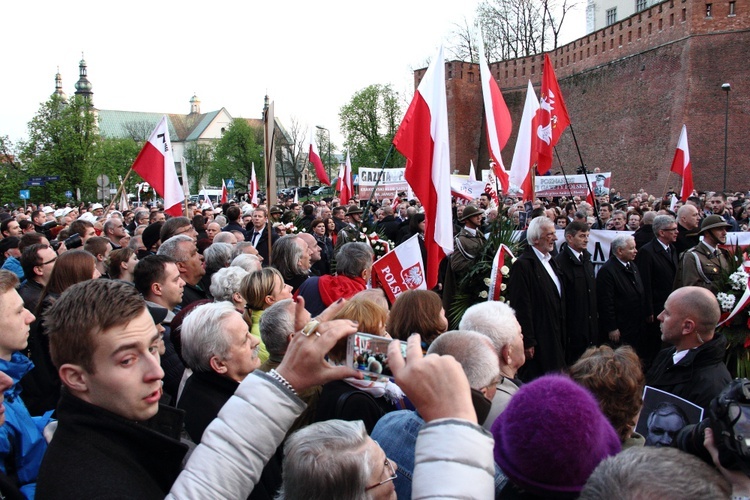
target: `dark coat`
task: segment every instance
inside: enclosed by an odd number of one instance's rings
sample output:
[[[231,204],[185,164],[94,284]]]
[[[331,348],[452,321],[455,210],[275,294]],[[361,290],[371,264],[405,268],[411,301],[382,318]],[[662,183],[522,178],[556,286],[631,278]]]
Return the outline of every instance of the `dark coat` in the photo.
[[[238,231],[242,233],[245,240],[248,240],[248,234],[246,230],[239,222],[235,221],[231,221],[221,230],[224,232]]]
[[[677,240],[674,244],[679,257],[682,253],[686,250],[695,246],[700,242],[700,238],[697,233],[697,229],[690,231],[678,223],[678,235]]]
[[[177,407],[185,411],[185,428],[191,438],[196,444],[200,443],[203,433],[208,426],[216,417],[221,409],[235,392],[240,383],[213,372],[195,372],[187,379]],[[271,500],[281,485],[281,448],[276,455],[265,465],[259,482],[254,488],[248,499],[252,500]]]
[[[315,422],[337,419],[349,421],[362,420],[369,435],[378,421],[386,413],[401,409],[391,403],[384,397],[374,397],[354,387],[343,381],[333,381],[324,385],[319,399]]]
[[[567,246],[554,259],[558,266],[565,294],[566,330],[567,334],[566,363],[571,366],[580,357],[587,348],[596,345],[598,337],[598,316],[596,286],[596,279],[590,253],[584,249],[582,261],[577,258]]]
[[[91,498],[114,498],[163,499],[180,473],[182,461],[189,447],[178,440],[182,424],[182,412],[162,405],[156,416],[147,422],[138,423],[128,420],[64,392],[57,410],[58,427],[45,455],[40,469],[36,493],[38,498],[70,499]]]
[[[186,283],[183,290],[183,299],[179,307],[181,309],[196,301],[208,299],[209,297],[208,293],[197,286],[191,285]]]
[[[652,224],[644,224],[637,229],[634,233],[633,236],[635,240],[637,250],[640,251],[643,246],[648,243],[654,239],[653,226]]]
[[[24,302],[24,307],[33,313],[36,310],[43,290],[43,285],[34,280],[28,279],[18,290],[19,295],[21,296]]]
[[[661,350],[646,378],[647,385],[663,390],[690,401],[697,405],[707,409],[712,399],[718,395],[732,380],[724,362],[724,358],[727,342],[726,338],[720,334],[716,334],[713,339],[694,349],[690,350],[686,356],[675,365],[672,356],[676,351],[675,346]]]
[[[507,295],[511,306],[515,309],[517,318],[522,328],[525,348],[535,347],[534,359],[527,359],[519,375],[522,380],[527,381],[549,372],[559,371],[565,367],[565,347],[566,343],[565,322],[564,288],[562,295],[558,294],[557,287],[534,252],[533,247],[528,246],[513,265],[508,282]],[[559,273],[556,262],[553,258],[550,262],[553,268]]]
[[[658,239],[653,239],[640,250],[636,257],[636,263],[640,272],[647,298],[647,316],[652,315],[656,318],[664,308],[664,304],[672,291],[678,262],[677,253],[672,244],[669,256]]]
[[[49,347],[49,337],[45,330],[43,318],[44,313],[51,307],[58,298],[58,294],[49,294],[42,301],[35,313],[37,319],[31,324],[28,345],[25,353],[34,364],[34,369],[24,376],[21,382],[23,389],[23,399],[30,414],[36,416],[42,415],[46,412],[56,408],[60,397],[60,390],[61,384],[58,371],[51,359]]]
[[[628,344],[639,350],[639,342],[645,331],[647,306],[644,286],[637,265],[632,263],[632,270],[628,271],[614,255],[601,268],[597,275],[598,304],[600,331],[600,343],[609,343],[608,332],[620,329],[620,343]]]
[[[379,221],[376,226],[378,231],[382,231],[383,234],[390,240],[395,243],[399,242],[399,230],[401,221],[396,219],[393,215],[385,216],[381,221]]]
[[[269,265],[268,237],[269,229],[267,226],[263,231],[255,245],[255,247],[259,255],[263,258],[262,265],[265,266]],[[246,228],[247,229],[248,237],[247,241],[251,241],[254,230],[252,223],[249,223]],[[278,239],[280,237],[272,227],[271,229],[272,237],[271,244],[273,245]]]

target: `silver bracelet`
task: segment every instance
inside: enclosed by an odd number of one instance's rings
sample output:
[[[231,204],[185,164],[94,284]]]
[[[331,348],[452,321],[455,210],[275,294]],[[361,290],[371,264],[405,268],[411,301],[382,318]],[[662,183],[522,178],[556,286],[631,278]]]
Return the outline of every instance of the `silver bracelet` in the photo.
[[[271,369],[268,373],[268,375],[277,380],[280,384],[288,389],[296,396],[298,395],[296,391],[288,381],[274,369]]]

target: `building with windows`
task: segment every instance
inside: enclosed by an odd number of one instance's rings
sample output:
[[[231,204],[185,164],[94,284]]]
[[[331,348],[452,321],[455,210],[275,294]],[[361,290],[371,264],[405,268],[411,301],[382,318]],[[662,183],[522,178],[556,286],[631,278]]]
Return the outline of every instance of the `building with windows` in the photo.
[[[595,31],[614,24],[618,21],[629,17],[634,14],[645,10],[651,6],[659,3],[659,0],[588,0],[586,7],[586,33],[592,33]]]

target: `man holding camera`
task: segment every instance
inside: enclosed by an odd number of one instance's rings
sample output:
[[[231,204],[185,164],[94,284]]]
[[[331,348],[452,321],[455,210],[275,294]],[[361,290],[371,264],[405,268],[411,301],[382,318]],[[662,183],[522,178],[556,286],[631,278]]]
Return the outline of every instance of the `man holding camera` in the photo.
[[[647,375],[647,385],[669,392],[707,409],[711,400],[721,392],[732,379],[724,363],[724,357],[727,341],[722,334],[715,335],[715,327],[719,320],[720,310],[715,296],[709,291],[701,287],[690,286],[677,289],[669,296],[658,319],[661,323],[662,341],[672,344],[670,348],[664,349],[658,354],[651,369]]]

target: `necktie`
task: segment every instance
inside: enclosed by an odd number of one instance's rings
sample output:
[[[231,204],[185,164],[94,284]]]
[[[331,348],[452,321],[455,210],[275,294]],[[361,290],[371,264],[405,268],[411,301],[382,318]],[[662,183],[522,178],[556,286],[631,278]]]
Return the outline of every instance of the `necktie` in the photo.
[[[257,237],[258,239],[259,234],[256,230],[255,232],[254,230],[252,238],[252,242],[251,242],[253,246],[255,246],[257,242]]]

